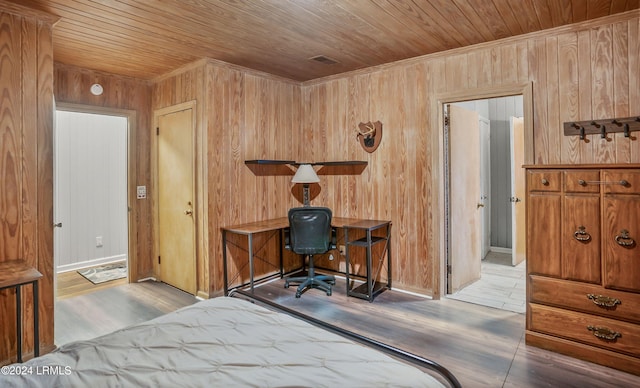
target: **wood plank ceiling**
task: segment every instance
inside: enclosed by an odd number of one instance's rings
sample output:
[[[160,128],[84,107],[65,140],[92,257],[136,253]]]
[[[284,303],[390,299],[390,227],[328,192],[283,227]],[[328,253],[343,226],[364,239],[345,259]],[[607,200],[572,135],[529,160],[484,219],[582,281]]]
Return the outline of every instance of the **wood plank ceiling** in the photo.
[[[640,8],[640,0],[216,0],[11,0],[18,3],[62,17],[54,29],[54,59],[59,62],[142,79],[151,79],[204,57],[212,58],[299,81],[304,81],[427,54],[573,23]],[[309,58],[323,56],[338,62],[330,65]]]

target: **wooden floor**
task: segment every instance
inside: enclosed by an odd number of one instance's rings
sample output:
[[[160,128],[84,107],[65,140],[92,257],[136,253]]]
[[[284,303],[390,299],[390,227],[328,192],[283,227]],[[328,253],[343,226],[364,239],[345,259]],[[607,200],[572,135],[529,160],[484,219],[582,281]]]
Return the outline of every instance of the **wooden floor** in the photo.
[[[59,297],[55,304],[55,345],[60,346],[71,341],[90,339],[138,323],[146,321],[193,303],[197,301],[195,297],[163,283],[150,281],[138,283],[122,284],[118,279],[94,287],[92,292],[90,287],[74,296]]]
[[[379,295],[373,303],[345,296],[345,281],[339,278],[332,295],[328,298],[324,292],[313,290],[306,292],[298,299],[294,298],[295,286],[285,290],[281,279],[256,288],[255,293],[270,300],[341,327],[373,338],[435,361],[452,371],[464,387],[625,387],[640,386],[640,377],[528,346],[524,344],[525,315],[450,299],[436,301],[394,290],[388,290]],[[118,286],[60,300],[56,304],[56,340],[58,345],[75,339],[90,338],[139,322],[144,321],[194,302],[194,297],[162,283],[145,282]]]
[[[56,291],[57,291],[56,298],[59,300],[81,295],[88,293],[121,285],[128,284],[128,279],[124,278],[110,281],[99,284],[94,284],[75,271],[69,271],[67,272],[59,273],[56,280],[57,284]]]
[[[478,305],[451,299],[433,300],[393,290],[388,290],[379,295],[373,303],[346,296],[344,280],[338,279],[332,296],[328,297],[323,291],[313,290],[306,292],[298,299],[294,298],[295,288],[284,289],[281,279],[256,288],[255,293],[280,304],[357,333],[365,335],[435,361],[452,371],[464,387],[640,387],[640,377],[529,346],[524,343],[525,315],[518,313]]]

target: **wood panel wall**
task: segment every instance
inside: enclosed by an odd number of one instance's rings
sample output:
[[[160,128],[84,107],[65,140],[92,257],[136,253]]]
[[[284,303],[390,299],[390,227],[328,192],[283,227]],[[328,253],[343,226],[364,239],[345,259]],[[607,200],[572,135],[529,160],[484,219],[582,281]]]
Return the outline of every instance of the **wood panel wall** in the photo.
[[[587,141],[563,135],[563,122],[640,115],[640,12],[634,11],[593,22],[565,27],[493,43],[474,46],[302,84],[304,145],[311,145],[313,159],[367,159],[369,164],[363,175],[358,177],[325,177],[320,203],[333,208],[340,215],[391,219],[393,223],[393,282],[396,287],[437,295],[437,274],[433,274],[434,262],[441,259],[436,240],[442,231],[435,215],[439,212],[438,194],[442,189],[438,174],[441,167],[433,164],[431,155],[439,153],[438,136],[437,97],[446,93],[463,92],[483,94],[488,89],[531,82],[533,86],[534,157],[536,164],[569,163],[636,163],[640,161],[640,134],[626,139],[622,134],[612,134],[604,141],[597,135],[588,136]],[[379,120],[384,124],[384,138],[378,150],[371,154],[364,153],[355,140],[355,129],[360,121]]]
[[[146,185],[148,192],[152,192],[151,168],[149,150],[150,146],[151,110],[151,87],[148,82],[126,77],[99,72],[58,63],[54,65],[54,90],[56,103],[75,104],[95,109],[101,113],[111,109],[135,111],[135,143],[128,146],[134,148],[133,152],[129,151],[129,157],[135,157],[131,162],[135,170],[133,179],[128,179],[136,185]],[[132,281],[153,276],[153,262],[151,256],[153,243],[152,236],[152,210],[151,201],[147,199],[131,202],[131,229],[130,234],[134,236],[136,241],[135,250],[131,256],[131,275]],[[90,86],[95,83],[103,85],[104,93],[98,97],[90,93]]]
[[[52,224],[53,196],[52,172],[53,142],[53,73],[52,26],[57,19],[50,15],[29,10],[0,0],[0,242],[0,261],[21,260],[36,268],[44,275],[40,282],[40,345],[42,351],[50,351],[53,347],[53,228]],[[15,289],[0,291],[0,364],[16,360],[17,351]],[[27,357],[34,351],[33,324],[33,302],[31,286],[25,286],[23,292],[23,354]]]
[[[223,288],[221,227],[265,219],[285,216],[289,207],[295,206],[296,202],[291,193],[290,175],[256,174],[243,163],[247,159],[301,159],[299,146],[300,108],[300,87],[298,83],[237,67],[213,60],[204,60],[155,81],[153,88],[153,111],[189,101],[196,101],[197,130],[200,134],[197,159],[201,161],[202,174],[196,173],[204,182],[197,183],[201,188],[201,198],[197,199],[198,215],[205,218],[200,236],[205,242],[206,252],[198,252],[198,291],[207,295],[220,295]],[[230,273],[237,269],[232,259]]]

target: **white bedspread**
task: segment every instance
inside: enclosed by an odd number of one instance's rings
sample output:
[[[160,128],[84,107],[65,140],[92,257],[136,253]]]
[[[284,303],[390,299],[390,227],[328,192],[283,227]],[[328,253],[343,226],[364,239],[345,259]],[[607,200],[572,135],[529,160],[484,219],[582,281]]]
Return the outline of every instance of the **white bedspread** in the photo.
[[[221,297],[200,302],[147,322],[129,327],[92,340],[75,342],[63,346],[56,351],[13,367],[22,369],[23,375],[0,375],[0,387],[253,387],[413,387],[442,386],[436,379],[411,366],[395,360],[384,354],[284,314],[274,312],[240,299]]]

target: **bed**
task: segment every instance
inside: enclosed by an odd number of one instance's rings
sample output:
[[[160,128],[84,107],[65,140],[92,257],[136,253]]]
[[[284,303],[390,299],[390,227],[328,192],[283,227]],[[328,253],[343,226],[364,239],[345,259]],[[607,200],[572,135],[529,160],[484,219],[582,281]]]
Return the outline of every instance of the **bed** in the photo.
[[[416,367],[385,354],[385,344],[373,344],[382,347],[380,351],[359,343],[368,340],[356,337],[351,339],[289,314],[275,311],[269,306],[264,307],[240,297],[220,297],[202,301],[149,321],[128,327],[94,339],[69,343],[46,355],[19,364],[3,367],[0,382],[1,387],[178,387],[284,387],[359,386],[426,387],[459,386],[456,379],[445,369],[427,360],[426,369]],[[398,356],[406,359],[407,355],[402,352]]]

